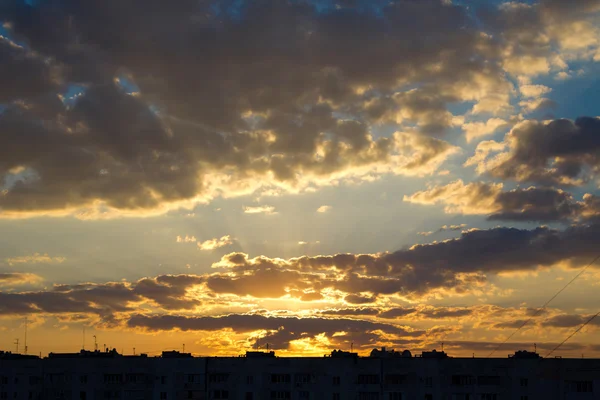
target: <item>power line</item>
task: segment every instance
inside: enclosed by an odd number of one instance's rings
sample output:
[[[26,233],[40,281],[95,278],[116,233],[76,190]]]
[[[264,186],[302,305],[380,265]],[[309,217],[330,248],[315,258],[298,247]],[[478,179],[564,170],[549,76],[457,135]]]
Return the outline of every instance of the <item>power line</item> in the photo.
[[[501,348],[501,347],[526,325],[534,318],[547,308],[548,304],[551,302],[559,295],[578,278],[592,265],[600,258],[600,254],[599,254],[565,285],[556,293],[540,308],[528,319],[524,322],[510,335],[501,343],[487,356],[488,358]]]
[[[600,311],[594,315],[581,325],[578,329],[573,332],[564,340],[551,351],[546,355],[546,358],[550,356],[553,352],[559,348],[582,329],[599,315],[600,315]]]

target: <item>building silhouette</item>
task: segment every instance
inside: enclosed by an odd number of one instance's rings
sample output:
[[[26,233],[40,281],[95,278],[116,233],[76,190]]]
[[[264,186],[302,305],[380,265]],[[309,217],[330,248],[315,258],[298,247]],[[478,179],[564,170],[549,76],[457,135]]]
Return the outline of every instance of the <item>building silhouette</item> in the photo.
[[[277,400],[401,400],[414,399],[437,400],[562,399],[600,399],[600,359],[541,358],[537,353],[521,351],[505,358],[469,358],[449,357],[445,352],[431,351],[414,356],[408,351],[399,352],[382,349],[374,349],[369,357],[360,357],[355,353],[336,350],[324,357],[276,357],[274,352],[253,351],[237,357],[193,357],[190,353],[164,352],[158,357],[120,355],[117,351],[82,351],[78,353],[51,353],[45,358],[0,352],[0,400],[63,400],[182,400],[186,399]]]

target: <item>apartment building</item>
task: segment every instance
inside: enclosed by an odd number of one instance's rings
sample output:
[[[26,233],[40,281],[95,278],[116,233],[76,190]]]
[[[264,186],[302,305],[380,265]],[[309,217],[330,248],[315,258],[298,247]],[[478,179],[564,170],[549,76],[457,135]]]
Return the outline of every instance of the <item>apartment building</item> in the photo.
[[[496,400],[505,399],[528,400],[540,399],[573,400],[600,399],[600,359],[541,358],[536,353],[520,352],[505,358],[453,358],[442,352],[425,352],[414,357],[407,350],[401,353],[382,349],[373,351],[370,357],[360,357],[355,353],[336,351],[324,357],[276,357],[274,352],[250,352],[240,357],[194,357],[190,354],[166,351],[159,357],[119,355],[115,350],[103,352],[84,351],[70,354],[51,354],[44,358],[0,352],[0,400],[182,400],[186,399],[207,400],[404,400],[412,399],[438,400]]]

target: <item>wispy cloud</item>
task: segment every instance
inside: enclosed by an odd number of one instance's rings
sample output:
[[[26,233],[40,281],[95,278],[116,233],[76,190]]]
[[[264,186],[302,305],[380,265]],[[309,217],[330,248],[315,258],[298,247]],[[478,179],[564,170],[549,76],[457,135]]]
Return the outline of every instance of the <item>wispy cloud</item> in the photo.
[[[324,206],[320,206],[317,210],[318,213],[325,213],[331,210],[332,208],[331,206],[327,205],[322,205]]]
[[[19,286],[27,284],[37,284],[43,280],[40,276],[32,273],[0,273],[0,286],[4,287],[9,286]]]
[[[245,206],[243,207],[244,211],[244,213],[249,214],[264,214],[269,215],[276,214],[275,207],[266,205],[264,206]]]
[[[197,239],[194,235],[190,236],[187,235],[183,237],[181,236],[177,236],[176,239],[177,243],[192,243],[197,242]]]
[[[44,254],[38,253],[34,253],[33,255],[23,256],[10,257],[5,259],[5,262],[11,266],[18,264],[58,264],[62,263],[67,259],[64,257],[52,257],[45,253]]]
[[[220,238],[215,238],[207,240],[203,242],[198,242],[197,245],[200,250],[207,251],[212,250],[223,247],[233,244],[233,241],[229,234]]]

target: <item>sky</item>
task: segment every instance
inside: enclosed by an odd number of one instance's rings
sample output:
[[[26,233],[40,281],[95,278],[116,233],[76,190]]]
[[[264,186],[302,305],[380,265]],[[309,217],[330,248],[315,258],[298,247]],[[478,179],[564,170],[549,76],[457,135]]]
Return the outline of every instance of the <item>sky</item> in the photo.
[[[600,263],[586,267],[600,252],[600,95],[600,1],[337,0],[184,0],[173,2],[154,0],[0,0],[0,349],[24,352],[25,328],[29,354],[109,347],[127,354],[179,349],[198,355],[236,355],[268,345],[282,356],[320,356],[334,349],[353,349],[363,355],[380,346],[415,352],[442,348],[452,356],[505,356],[517,350],[537,350],[543,356],[600,357],[598,317],[555,351],[549,352],[598,312]],[[575,277],[579,276],[543,309],[539,309]]]

